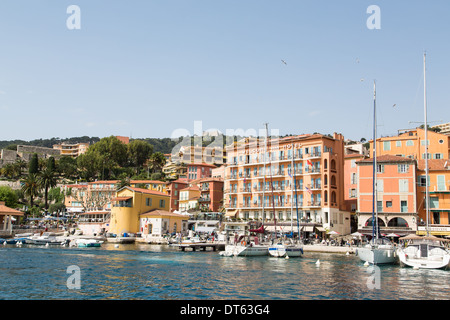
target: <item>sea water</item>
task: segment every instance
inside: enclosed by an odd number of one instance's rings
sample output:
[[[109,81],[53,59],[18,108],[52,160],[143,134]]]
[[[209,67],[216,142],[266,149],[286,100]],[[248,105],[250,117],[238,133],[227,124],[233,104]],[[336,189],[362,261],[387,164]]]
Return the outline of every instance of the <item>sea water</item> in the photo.
[[[286,259],[267,256],[259,257],[224,257],[213,251],[199,252],[182,252],[172,247],[161,245],[137,244],[120,244],[118,248],[113,244],[106,243],[100,248],[82,248],[25,246],[21,247],[7,246],[0,248],[0,287],[0,299],[15,300],[50,300],[69,299],[73,300],[110,299],[129,300],[133,299],[158,300],[277,300],[343,300],[405,300],[412,299],[445,300],[449,298],[450,270],[415,270],[394,265],[367,268],[357,256],[349,255],[305,252],[303,257]],[[72,286],[71,278],[77,276],[78,286]],[[74,266],[78,273],[72,273]]]

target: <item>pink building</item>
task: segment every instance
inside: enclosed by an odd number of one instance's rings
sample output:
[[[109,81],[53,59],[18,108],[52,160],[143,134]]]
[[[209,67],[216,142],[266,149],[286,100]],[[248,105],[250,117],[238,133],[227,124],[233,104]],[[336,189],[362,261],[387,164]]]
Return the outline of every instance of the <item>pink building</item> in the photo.
[[[190,163],[192,164],[187,164],[187,177],[189,181],[205,178],[209,178],[212,177],[212,170],[217,167],[215,166],[210,164],[202,163]]]

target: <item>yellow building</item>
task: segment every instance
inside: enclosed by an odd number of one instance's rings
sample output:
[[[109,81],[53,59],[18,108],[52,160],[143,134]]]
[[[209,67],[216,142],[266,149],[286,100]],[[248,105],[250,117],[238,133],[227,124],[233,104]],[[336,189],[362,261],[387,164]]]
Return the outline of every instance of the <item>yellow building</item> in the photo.
[[[130,187],[125,187],[117,191],[117,196],[113,199],[114,205],[111,212],[111,219],[109,232],[117,234],[128,233],[135,233],[140,232],[140,215],[155,209],[169,211],[170,201],[170,196],[162,192]]]
[[[53,145],[53,149],[56,149],[61,151],[61,155],[64,156],[69,156],[75,158],[82,154],[86,153],[86,152],[89,147],[89,143],[81,143],[73,144],[65,143],[65,142],[61,144],[57,144]]]
[[[162,236],[168,233],[181,233],[186,236],[188,229],[188,222],[189,216],[173,213],[163,210],[151,210],[151,211],[144,213],[140,215],[140,231],[142,232],[142,236],[146,239],[147,235],[158,236]]]

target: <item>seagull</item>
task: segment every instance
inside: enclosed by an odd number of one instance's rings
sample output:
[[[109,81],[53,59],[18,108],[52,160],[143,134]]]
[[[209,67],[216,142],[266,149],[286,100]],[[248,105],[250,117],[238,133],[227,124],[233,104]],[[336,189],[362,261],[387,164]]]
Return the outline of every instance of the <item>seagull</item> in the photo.
[[[356,58],[356,63],[359,63],[359,58]]]
[[[395,109],[396,105],[396,104],[394,104],[393,106]]]
[[[284,63],[286,65],[288,64],[284,61],[286,60],[281,59],[282,63]]]
[[[361,78],[360,81],[362,82],[366,79],[363,78]]]

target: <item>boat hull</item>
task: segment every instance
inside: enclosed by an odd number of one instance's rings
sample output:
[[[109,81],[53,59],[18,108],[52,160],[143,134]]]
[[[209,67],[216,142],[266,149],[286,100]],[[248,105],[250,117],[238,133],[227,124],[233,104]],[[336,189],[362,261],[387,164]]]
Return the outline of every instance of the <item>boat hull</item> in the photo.
[[[225,250],[220,253],[223,256],[267,256],[268,254],[268,247],[266,246],[255,245],[251,246],[233,245],[225,245]]]
[[[398,258],[394,248],[378,248],[357,248],[356,254],[362,261],[367,262],[374,265],[383,264],[392,264],[396,262]]]
[[[285,245],[273,245],[275,246],[270,246],[268,249],[269,255],[273,256],[274,257],[287,257],[285,256],[292,257],[301,257],[303,254],[303,250],[301,247]]]
[[[446,254],[441,256],[431,256],[424,258],[408,255],[404,250],[400,249],[397,251],[401,267],[402,266],[406,266],[414,268],[427,269],[442,269],[450,267],[450,254]]]

